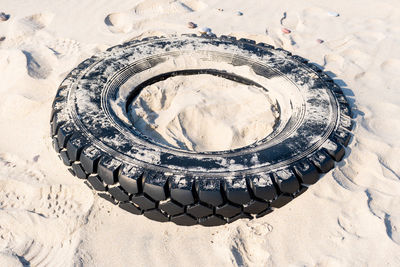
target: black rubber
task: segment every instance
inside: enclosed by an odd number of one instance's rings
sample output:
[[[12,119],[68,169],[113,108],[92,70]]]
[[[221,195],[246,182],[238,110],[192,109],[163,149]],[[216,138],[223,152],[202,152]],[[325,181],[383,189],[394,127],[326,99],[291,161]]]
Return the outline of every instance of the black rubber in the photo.
[[[249,219],[262,217],[279,208],[306,191],[308,186],[317,182],[322,174],[330,171],[338,161],[342,160],[351,137],[352,123],[351,110],[342,91],[331,78],[305,59],[269,45],[245,39],[237,40],[231,37],[185,35],[178,37],[154,37],[122,44],[84,61],[65,78],[58,90],[52,106],[51,119],[51,135],[54,149],[73,175],[85,180],[87,185],[98,191],[101,197],[133,214],[142,214],[150,219],[162,222],[171,221],[179,225],[190,225],[217,226],[243,218]],[[201,51],[201,45],[214,46],[217,52],[208,52],[214,60],[226,60],[221,47],[234,47],[237,54],[229,56],[231,64],[237,66],[246,65],[251,67],[256,74],[268,78],[278,75],[287,77],[295,86],[311,85],[309,89],[310,95],[304,101],[306,109],[298,113],[307,112],[314,106],[322,105],[327,111],[328,118],[321,116],[307,123],[308,116],[293,115],[281,131],[247,147],[227,151],[196,153],[164,146],[144,136],[131,125],[121,122],[110,107],[109,100],[127,79],[162,62],[165,55],[174,56],[174,50],[185,49],[188,44]],[[147,80],[141,81],[126,99],[126,110],[133,98],[147,85],[177,75],[193,75],[205,73],[261,87],[258,83],[240,75],[216,69],[188,69],[159,74]],[[315,131],[321,137],[311,145],[309,141]],[[155,49],[144,56],[145,48]],[[157,50],[166,52],[157,55]],[[254,54],[258,59],[249,59]]]

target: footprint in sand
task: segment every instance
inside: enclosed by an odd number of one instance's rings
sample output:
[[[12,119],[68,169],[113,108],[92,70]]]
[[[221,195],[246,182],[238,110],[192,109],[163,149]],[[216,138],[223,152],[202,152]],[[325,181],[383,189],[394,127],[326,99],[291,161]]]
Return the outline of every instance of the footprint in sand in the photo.
[[[28,74],[33,78],[38,79],[45,79],[51,74],[52,70],[52,68],[43,54],[38,52],[39,51],[26,50],[22,50],[22,51],[26,58],[27,64],[27,66],[26,64]]]
[[[48,49],[50,49],[57,58],[68,57],[73,57],[79,55],[81,51],[82,47],[80,43],[78,41],[70,39],[52,39],[45,42]]]
[[[46,218],[73,217],[78,217],[88,211],[91,205],[91,201],[87,201],[88,191],[83,189],[80,185],[72,186],[53,185],[51,186],[46,185],[40,186],[30,186],[25,183],[8,180],[0,180],[0,187],[5,194],[0,196],[0,209],[6,210],[9,209],[35,213]]]
[[[54,14],[52,13],[39,13],[24,18],[20,21],[35,30],[39,30],[44,28],[48,26],[52,21],[54,17]]]
[[[26,39],[26,37],[35,35],[36,32],[41,30],[49,26],[52,21],[54,17],[54,13],[39,13],[37,14],[31,15],[18,20],[16,23],[11,24],[13,35],[11,39],[17,40],[22,39]]]
[[[179,14],[192,12],[201,10],[207,7],[207,4],[201,1],[197,0],[177,0],[173,1],[169,0],[145,0],[134,7],[133,11],[138,15],[151,16],[174,14]]]
[[[22,264],[21,266],[70,266],[73,261],[80,242],[79,230],[79,226],[83,224],[83,221],[65,220],[56,220],[48,219],[34,213],[20,213],[16,211],[1,211],[0,222],[0,253],[10,255],[17,257]],[[3,264],[0,266],[15,266],[13,265]],[[9,257],[7,260],[12,261]]]
[[[126,13],[112,13],[108,15],[107,15],[104,21],[105,23],[108,27],[111,32],[116,33],[127,33],[131,31],[132,30],[133,22],[133,18],[130,14]]]
[[[80,240],[78,229],[86,222],[86,217],[93,203],[92,195],[86,187],[79,185],[48,185],[43,174],[32,166],[32,162],[26,162],[10,155],[0,155],[0,202],[0,262],[13,262],[14,255],[25,266],[67,266],[72,262]],[[7,264],[0,264],[2,266],[10,266]]]
[[[5,193],[0,195],[0,209],[5,210],[11,209],[14,211],[31,212],[47,218],[54,217],[78,217],[86,213],[92,205],[93,199],[87,196],[89,192],[85,187],[78,185],[72,185],[64,186],[60,184],[54,185],[49,185],[42,182],[44,176],[38,171],[29,167],[25,162],[15,163],[0,156],[0,185],[1,191]]]
[[[375,216],[382,220],[385,226],[387,236],[394,242],[400,246],[400,212],[389,214],[388,207],[394,207],[400,205],[400,197],[385,194],[380,192],[367,190],[365,192],[368,198],[368,206],[371,213]]]
[[[272,226],[267,223],[264,223],[252,221],[247,223],[246,225],[239,225],[236,230],[230,238],[231,242],[231,250],[233,261],[239,266],[267,266],[270,260],[271,256],[265,249],[266,245],[266,236],[273,230]]]

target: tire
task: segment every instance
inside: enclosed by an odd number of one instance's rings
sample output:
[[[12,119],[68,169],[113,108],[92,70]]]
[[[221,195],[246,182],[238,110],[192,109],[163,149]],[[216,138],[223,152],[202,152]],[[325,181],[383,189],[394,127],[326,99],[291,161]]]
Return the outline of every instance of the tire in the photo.
[[[352,121],[350,108],[340,87],[316,66],[284,50],[250,40],[230,37],[184,35],[177,37],[158,37],[146,38],[140,41],[131,41],[111,48],[84,61],[69,73],[59,88],[52,106],[51,121],[51,134],[54,149],[72,174],[83,180],[103,198],[134,214],[142,214],[150,219],[162,222],[171,221],[179,225],[190,225],[217,226],[243,218],[261,217],[284,205],[307,190],[308,186],[318,181],[321,175],[330,171],[338,161],[342,160],[351,137]],[[213,68],[176,70],[166,73],[155,74],[146,80],[140,80],[142,73],[148,73],[167,58],[177,56],[186,51],[201,55],[211,62],[224,62],[236,66],[246,66],[263,79],[274,77],[287,80],[293,86],[295,94],[289,102],[291,107],[285,122],[278,125],[274,132],[264,139],[245,147],[229,151],[205,152],[198,153],[164,146],[141,134],[134,127],[117,116],[109,99],[115,99],[120,86],[129,79],[137,77],[139,85],[126,97],[125,109],[139,91],[147,85],[175,75],[191,75],[202,73],[220,76],[243,83],[252,84],[252,80],[237,74]]]

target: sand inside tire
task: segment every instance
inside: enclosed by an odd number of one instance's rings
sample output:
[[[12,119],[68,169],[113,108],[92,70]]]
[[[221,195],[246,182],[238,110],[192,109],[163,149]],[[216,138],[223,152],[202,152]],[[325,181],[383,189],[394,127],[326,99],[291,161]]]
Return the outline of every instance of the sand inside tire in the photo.
[[[265,90],[255,86],[242,84],[223,78],[207,74],[187,76],[177,76],[153,84],[144,88],[132,103],[131,114],[134,126],[142,133],[159,143],[177,148],[199,152],[228,150],[243,147],[256,142],[267,136],[273,131],[276,121],[279,117],[278,109]]]

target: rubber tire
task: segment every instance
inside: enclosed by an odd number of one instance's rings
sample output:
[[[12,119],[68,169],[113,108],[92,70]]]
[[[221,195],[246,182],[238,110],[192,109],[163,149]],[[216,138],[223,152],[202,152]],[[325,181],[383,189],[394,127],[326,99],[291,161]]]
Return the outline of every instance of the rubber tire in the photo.
[[[269,45],[245,39],[238,40],[227,36],[204,36],[187,35],[180,37],[154,37],[122,44],[84,61],[65,78],[58,90],[52,106],[51,119],[51,136],[54,148],[71,173],[82,179],[103,198],[133,214],[142,214],[150,219],[162,222],[171,221],[179,225],[190,225],[217,226],[243,218],[251,219],[269,214],[273,209],[281,207],[304,192],[308,186],[317,182],[321,175],[331,170],[336,162],[342,159],[351,136],[352,121],[350,108],[339,86],[318,68],[304,59],[281,49],[275,49]],[[186,169],[163,168],[162,164],[151,164],[128,157],[120,157],[121,151],[104,146],[98,139],[102,136],[110,136],[115,129],[96,125],[97,136],[92,136],[73,113],[75,99],[71,95],[78,82],[86,77],[93,80],[94,84],[108,81],[103,72],[91,73],[90,69],[99,64],[110,64],[110,57],[131,47],[147,46],[162,42],[168,43],[172,40],[180,40],[180,38],[208,43],[222,43],[232,45],[254,54],[274,57],[276,55],[300,69],[313,74],[318,84],[331,92],[334,100],[329,104],[338,109],[337,118],[334,126],[326,139],[330,146],[321,145],[293,162],[274,168],[263,168],[234,171],[215,171],[215,161],[209,160],[210,168],[203,164],[204,172],[191,171],[191,166]],[[138,137],[143,139],[143,143],[132,148],[137,148],[136,152],[147,148],[145,143],[152,143],[143,136]],[[293,72],[293,68],[288,68],[285,76]],[[196,154],[190,152],[187,157],[196,158]],[[182,162],[183,166],[190,166],[191,162]],[[127,67],[121,64],[116,71]],[[218,151],[209,156],[219,156]],[[93,119],[90,124],[96,124]],[[278,160],[280,155],[276,153]]]

